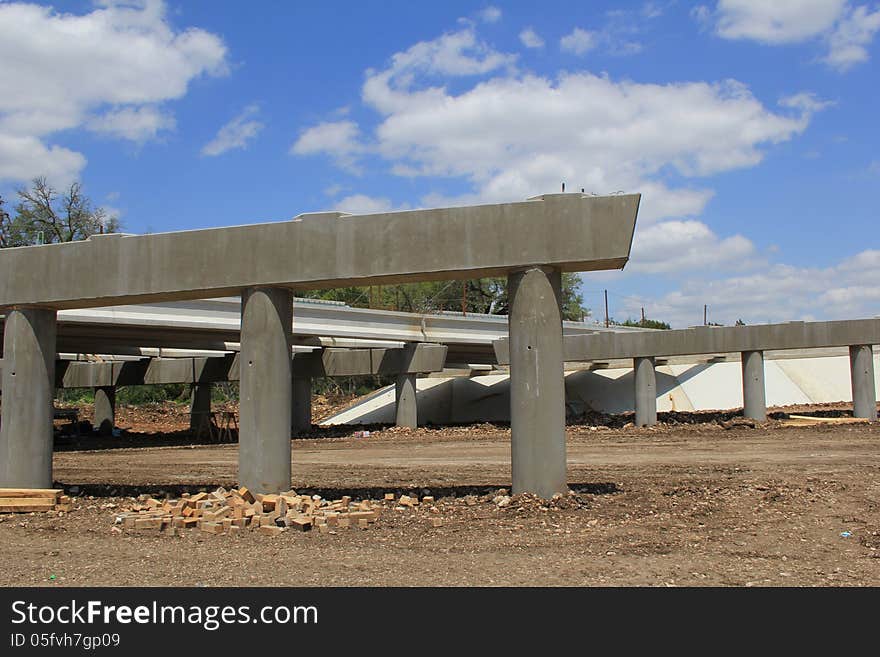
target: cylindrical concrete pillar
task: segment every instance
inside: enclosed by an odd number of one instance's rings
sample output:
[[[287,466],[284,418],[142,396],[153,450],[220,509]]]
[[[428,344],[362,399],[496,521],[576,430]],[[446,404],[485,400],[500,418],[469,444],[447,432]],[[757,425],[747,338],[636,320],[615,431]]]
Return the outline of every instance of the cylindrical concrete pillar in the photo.
[[[634,388],[635,410],[635,426],[654,426],[657,422],[656,382],[655,363],[653,357],[635,357],[634,362]]]
[[[395,390],[396,394],[396,426],[401,427],[405,427],[413,429],[417,427],[418,422],[417,401],[417,375],[405,373],[397,375]]]
[[[212,388],[210,383],[195,383],[191,389],[190,418],[190,430],[196,438],[200,437],[200,432],[210,431],[211,413],[211,400]]]
[[[55,386],[56,312],[52,310],[31,308],[7,310],[5,319],[2,382],[2,421],[0,425],[0,487],[19,488],[52,488],[53,404]]]
[[[763,351],[746,351],[741,353],[743,396],[743,413],[745,417],[761,421],[766,421],[766,405]]]
[[[294,434],[306,432],[311,429],[312,419],[311,394],[312,378],[307,376],[303,377],[298,376],[294,376],[292,382],[292,428]]]
[[[242,294],[240,377],[239,483],[255,492],[267,493],[289,490],[291,482],[291,433],[292,361],[291,342],[293,297],[290,290],[283,288],[248,288]]]
[[[853,406],[853,417],[869,419],[871,421],[877,421],[877,406],[872,345],[854,345],[849,347],[851,371]]]
[[[531,492],[546,498],[566,490],[565,398],[562,347],[561,272],[552,268],[535,267],[508,275],[510,374],[512,490],[516,493]]]
[[[111,386],[96,388],[94,392],[94,426],[102,436],[110,436],[115,426],[115,387]]]

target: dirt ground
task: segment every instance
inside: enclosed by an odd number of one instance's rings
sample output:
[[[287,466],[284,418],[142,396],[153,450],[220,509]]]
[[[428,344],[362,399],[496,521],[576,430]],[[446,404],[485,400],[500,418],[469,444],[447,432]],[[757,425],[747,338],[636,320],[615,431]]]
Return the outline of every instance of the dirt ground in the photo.
[[[787,427],[777,420],[753,427],[737,418],[698,415],[666,417],[673,423],[638,430],[619,420],[620,429],[584,424],[568,427],[568,477],[573,494],[548,502],[520,496],[502,502],[510,481],[508,428],[490,425],[420,429],[374,428],[366,438],[356,435],[362,428],[314,429],[311,437],[292,441],[293,488],[335,499],[345,494],[380,499],[385,492],[433,494],[439,511],[386,509],[369,529],[336,529],[329,533],[288,531],[275,538],[250,533],[216,536],[189,529],[180,536],[143,536],[114,528],[115,514],[137,494],[170,495],[236,483],[237,445],[189,445],[185,433],[124,435],[108,450],[106,442],[69,444],[55,453],[55,479],[77,498],[69,513],[0,515],[0,585],[182,585],[334,585],[813,586],[880,586],[880,423]],[[431,527],[430,517],[441,517],[441,527]],[[839,410],[824,408],[820,414],[839,415]]]

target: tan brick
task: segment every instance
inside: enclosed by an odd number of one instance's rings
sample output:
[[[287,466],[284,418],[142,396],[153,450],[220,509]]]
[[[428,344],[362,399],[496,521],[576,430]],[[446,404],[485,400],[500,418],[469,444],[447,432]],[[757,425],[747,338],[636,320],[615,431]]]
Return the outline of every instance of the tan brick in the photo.
[[[293,518],[291,522],[290,526],[294,529],[301,531],[308,531],[312,529],[312,522],[310,519],[302,518]]]
[[[369,526],[369,521],[365,518],[361,518],[357,519],[358,527],[362,529],[367,529]]]
[[[384,496],[384,500],[387,501],[394,501],[395,499],[395,494],[393,493],[385,493]]]
[[[258,532],[261,534],[269,536],[276,536],[282,532],[286,531],[286,528],[273,525],[268,525],[259,527]]]
[[[421,500],[423,504],[432,504],[435,502],[435,498],[432,496],[424,496]]]
[[[254,496],[248,488],[242,485],[237,491],[240,496],[247,502],[252,504],[256,501]]]
[[[163,523],[161,518],[136,518],[134,525],[135,529],[145,529],[152,528],[161,529]]]
[[[213,522],[207,522],[203,521],[200,525],[201,531],[212,534],[222,534],[225,530],[224,526],[221,524]]]

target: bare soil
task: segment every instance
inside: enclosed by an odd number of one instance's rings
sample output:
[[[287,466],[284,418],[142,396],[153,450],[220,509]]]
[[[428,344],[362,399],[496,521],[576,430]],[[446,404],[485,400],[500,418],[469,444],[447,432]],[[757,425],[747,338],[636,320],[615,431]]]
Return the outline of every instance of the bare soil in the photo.
[[[377,427],[366,437],[357,437],[362,428],[313,429],[313,436],[292,441],[293,488],[335,498],[347,494],[380,499],[385,492],[433,494],[439,511],[387,509],[369,529],[336,529],[330,533],[288,531],[275,538],[250,533],[216,536],[190,529],[181,536],[143,536],[114,528],[115,511],[139,493],[170,494],[236,484],[237,445],[143,446],[167,443],[168,435],[134,434],[136,447],[123,436],[114,450],[69,446],[55,453],[55,478],[77,499],[69,513],[0,515],[0,585],[345,585],[802,586],[880,586],[880,423],[785,427],[779,420],[753,426],[732,414],[692,414],[649,429],[634,429],[622,418],[619,429],[584,423],[568,427],[568,476],[573,493],[549,502],[516,495],[505,507],[492,502],[509,487],[509,430],[504,426],[483,425],[407,430]],[[845,409],[785,409],[792,412],[845,413]],[[431,517],[441,517],[443,526],[432,527]]]

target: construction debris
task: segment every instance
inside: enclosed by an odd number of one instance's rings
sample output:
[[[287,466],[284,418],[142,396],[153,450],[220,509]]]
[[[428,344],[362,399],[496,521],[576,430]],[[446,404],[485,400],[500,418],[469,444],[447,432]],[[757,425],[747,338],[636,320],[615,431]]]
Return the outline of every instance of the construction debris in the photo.
[[[866,419],[851,417],[830,417],[814,416],[796,415],[792,414],[780,422],[785,426],[811,426],[825,424],[835,425],[840,424],[845,424],[864,423],[870,421]]]
[[[71,500],[61,489],[35,489],[13,488],[0,488],[0,513],[18,513],[56,511],[62,511],[66,512],[71,510]]]
[[[275,536],[289,529],[305,532],[317,528],[321,534],[336,528],[356,527],[364,530],[377,521],[386,504],[394,505],[403,510],[415,510],[419,504],[418,497],[404,495],[396,502],[394,494],[386,494],[384,500],[367,500],[355,502],[348,495],[333,501],[323,499],[319,496],[298,495],[294,490],[276,494],[254,494],[244,487],[227,491],[222,487],[210,493],[184,494],[181,498],[161,501],[143,494],[138,503],[123,509],[116,516],[116,524],[136,533],[155,534],[195,528],[209,534],[236,533],[244,529],[251,529],[266,535]]]

